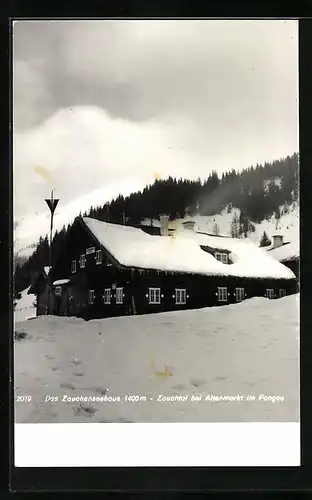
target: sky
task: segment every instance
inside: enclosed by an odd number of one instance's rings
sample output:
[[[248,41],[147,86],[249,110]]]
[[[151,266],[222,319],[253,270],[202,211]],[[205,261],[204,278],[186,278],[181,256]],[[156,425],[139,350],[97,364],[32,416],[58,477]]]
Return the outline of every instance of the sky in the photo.
[[[194,20],[59,21],[15,21],[13,29],[13,145],[14,213],[19,228],[27,232],[30,225],[21,224],[35,214],[47,213],[44,200],[53,188],[60,201],[58,210],[69,206],[90,205],[105,202],[108,197],[142,188],[156,177],[175,176],[189,178],[206,178],[213,169],[220,174],[225,170],[246,168],[257,163],[280,158],[298,150],[298,21],[268,20]]]

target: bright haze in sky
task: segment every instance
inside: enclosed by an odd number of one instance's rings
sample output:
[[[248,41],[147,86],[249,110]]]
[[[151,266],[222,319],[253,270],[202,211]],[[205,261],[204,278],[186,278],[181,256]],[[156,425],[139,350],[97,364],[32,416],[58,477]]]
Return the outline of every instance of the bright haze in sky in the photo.
[[[60,198],[59,215],[67,207],[72,207],[73,216],[91,205],[103,204],[109,197],[143,188],[158,175],[191,178],[206,178],[213,169],[220,173],[233,168],[240,169],[298,152],[298,21],[268,20],[172,20],[111,21],[15,21],[13,31],[13,120],[14,213],[20,233],[17,237],[34,237],[47,232],[46,221],[41,226],[32,222],[35,212],[48,215],[44,200],[54,187],[56,197]]]

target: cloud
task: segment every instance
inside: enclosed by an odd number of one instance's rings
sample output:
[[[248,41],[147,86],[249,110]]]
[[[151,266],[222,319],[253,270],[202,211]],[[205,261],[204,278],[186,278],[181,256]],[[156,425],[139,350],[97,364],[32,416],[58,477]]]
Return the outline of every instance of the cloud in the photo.
[[[28,98],[22,90],[32,75],[36,88],[30,91],[39,96],[33,118],[28,114],[16,118],[16,126],[26,126],[31,120],[36,123],[40,107],[43,119],[50,110],[77,105],[94,105],[104,108],[113,116],[142,121],[176,112],[185,114],[202,123],[208,124],[223,121],[224,116],[239,114],[239,119],[255,121],[255,113],[261,113],[261,120],[274,118],[277,110],[282,113],[286,102],[289,114],[294,113],[296,93],[297,25],[296,21],[99,21],[17,22],[14,30],[16,69],[17,110]]]
[[[154,181],[155,171],[161,177],[166,177],[170,174],[178,176],[187,174],[193,158],[192,154],[182,148],[182,142],[177,129],[155,122],[142,125],[125,120],[113,118],[101,109],[96,107],[75,107],[59,111],[41,125],[31,130],[16,133],[14,137],[14,155],[15,213],[17,218],[26,212],[39,211],[51,189],[55,188],[57,197],[65,204],[100,187],[136,179],[140,185]],[[49,172],[48,181],[43,173]]]
[[[172,175],[191,178],[206,177],[213,169],[220,173],[231,168],[240,169],[256,163],[277,158],[298,150],[298,126],[297,21],[123,21],[19,21],[14,24],[13,42],[14,54],[13,88],[14,98],[14,208],[16,217],[37,211],[41,213],[45,197],[49,195],[50,186],[33,170],[39,165],[51,172],[51,183],[60,199],[60,208],[90,193],[131,180],[135,181],[132,186],[152,181],[155,172],[161,177]]]

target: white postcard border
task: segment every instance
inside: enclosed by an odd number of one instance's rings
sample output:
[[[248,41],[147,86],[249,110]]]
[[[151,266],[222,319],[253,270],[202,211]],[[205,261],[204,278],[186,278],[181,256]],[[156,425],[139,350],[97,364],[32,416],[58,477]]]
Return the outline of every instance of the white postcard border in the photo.
[[[117,423],[96,424],[91,423],[73,424],[15,424],[14,446],[16,467],[156,467],[175,467],[218,466],[222,467],[251,466],[300,466],[300,422],[268,423],[249,422],[251,423]]]

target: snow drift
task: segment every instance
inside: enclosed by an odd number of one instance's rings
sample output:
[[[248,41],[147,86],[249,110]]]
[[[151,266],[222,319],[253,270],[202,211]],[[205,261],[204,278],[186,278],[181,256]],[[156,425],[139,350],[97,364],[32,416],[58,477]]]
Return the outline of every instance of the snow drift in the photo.
[[[47,316],[15,324],[15,331],[25,333],[14,343],[15,369],[16,422],[126,422],[299,421],[299,342],[298,313],[299,295],[294,295],[275,300],[254,298],[238,304],[205,309],[86,321],[81,319]],[[203,397],[200,401],[191,401],[195,395]],[[247,400],[248,395],[255,399]]]
[[[29,287],[21,292],[21,298],[16,301],[16,306],[14,312],[14,321],[17,322],[23,321],[36,316],[36,308],[34,305],[36,301],[36,295],[32,294],[27,294]]]

